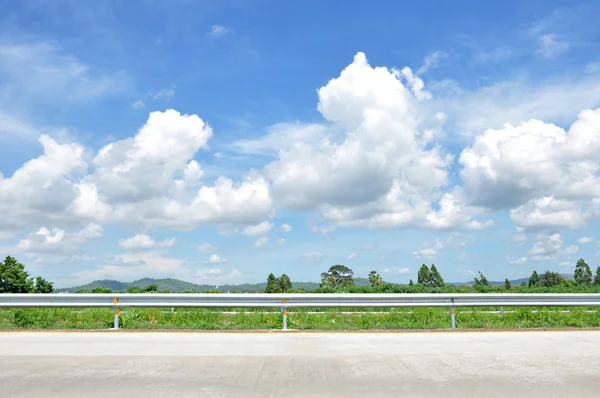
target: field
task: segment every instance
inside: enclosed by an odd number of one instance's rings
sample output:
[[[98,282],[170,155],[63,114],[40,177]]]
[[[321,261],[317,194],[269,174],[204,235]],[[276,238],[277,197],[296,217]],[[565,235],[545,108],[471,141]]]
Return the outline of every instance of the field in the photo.
[[[450,328],[450,314],[447,308],[371,308],[345,309],[310,309],[289,311],[288,329],[305,330],[426,330]],[[120,319],[120,327],[124,329],[143,330],[277,330],[282,328],[282,313],[275,310],[228,309],[175,309],[173,313],[168,309],[122,309]],[[600,314],[597,308],[558,308],[530,308],[526,307],[506,308],[503,314],[496,308],[461,308],[456,310],[456,327],[460,329],[518,329],[541,328],[600,328]],[[113,309],[59,309],[0,309],[0,330],[69,329],[92,330],[113,328]]]

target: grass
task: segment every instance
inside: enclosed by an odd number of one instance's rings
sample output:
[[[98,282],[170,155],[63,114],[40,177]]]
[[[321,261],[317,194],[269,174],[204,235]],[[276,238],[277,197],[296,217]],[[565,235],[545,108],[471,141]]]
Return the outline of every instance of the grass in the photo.
[[[450,314],[447,308],[404,308],[393,311],[389,308],[367,309],[327,309],[316,312],[311,309],[289,311],[288,328],[302,330],[401,330],[446,329],[450,327]],[[255,310],[241,309],[235,314],[222,313],[223,309],[179,309],[173,313],[168,309],[122,309],[120,318],[121,328],[136,330],[170,329],[175,330],[276,330],[282,328],[282,316],[278,310]],[[461,308],[456,310],[456,326],[460,329],[578,328],[591,328],[600,327],[600,313],[597,308],[530,308],[526,307],[506,308],[502,317],[496,308]],[[0,310],[0,329],[6,330],[63,329],[95,330],[113,328],[113,309],[59,309],[8,309]],[[340,314],[339,312],[362,311],[352,314]],[[497,311],[492,313],[485,311]]]

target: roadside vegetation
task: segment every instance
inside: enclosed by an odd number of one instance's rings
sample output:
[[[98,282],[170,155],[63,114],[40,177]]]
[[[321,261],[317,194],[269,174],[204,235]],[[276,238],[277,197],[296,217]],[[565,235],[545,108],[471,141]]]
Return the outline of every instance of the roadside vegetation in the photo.
[[[417,274],[417,282],[404,285],[386,283],[375,270],[368,274],[369,285],[359,286],[354,283],[354,271],[343,265],[334,265],[321,274],[321,285],[314,289],[294,288],[290,278],[284,274],[279,277],[269,273],[264,293],[275,293],[474,293],[600,293],[600,267],[593,273],[585,261],[581,258],[576,265],[573,277],[568,280],[561,274],[549,271],[539,274],[534,271],[528,280],[514,286],[507,278],[503,284],[491,284],[481,272],[469,285],[447,285],[435,266],[422,265]],[[450,312],[445,308],[309,308],[289,311],[288,328],[300,330],[395,330],[445,329],[450,327]],[[220,308],[200,309],[137,309],[125,308],[121,310],[120,327],[126,329],[154,330],[162,329],[195,330],[265,330],[282,329],[282,315],[280,310]],[[596,307],[582,308],[526,308],[462,308],[456,309],[456,327],[464,329],[583,328],[600,328],[600,313]],[[113,309],[33,309],[0,309],[0,329],[71,329],[94,330],[113,328]],[[33,278],[25,270],[24,266],[9,256],[0,265],[0,293],[51,293],[54,285],[40,277]],[[156,284],[150,284],[143,287],[133,286],[127,289],[127,293],[167,293]],[[98,287],[90,291],[81,289],[80,293],[113,293],[110,288]],[[216,289],[202,291],[206,293],[223,293]],[[183,293],[194,293],[191,288]]]

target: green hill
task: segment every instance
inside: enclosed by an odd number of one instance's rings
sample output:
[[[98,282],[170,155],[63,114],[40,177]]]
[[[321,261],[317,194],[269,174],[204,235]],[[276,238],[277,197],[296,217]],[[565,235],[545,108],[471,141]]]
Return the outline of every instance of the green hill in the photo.
[[[196,284],[176,279],[168,278],[163,279],[143,278],[132,282],[122,282],[114,280],[97,280],[84,285],[59,289],[55,289],[56,292],[76,292],[80,290],[84,290],[91,291],[96,288],[108,288],[115,292],[124,292],[131,287],[145,288],[147,286],[153,284],[158,284],[160,291],[166,290],[170,292],[180,292],[186,290],[192,290],[199,292],[210,290],[215,290],[215,285]],[[219,291],[242,292],[263,292],[266,287],[266,283],[257,283],[253,284],[241,284],[237,285],[227,284],[218,286]],[[293,288],[303,288],[309,290],[315,289],[319,287],[319,283],[309,282],[293,282]]]
[[[91,291],[96,288],[108,288],[115,292],[124,292],[131,287],[135,286],[144,289],[147,285],[156,284],[159,286],[159,291],[180,292],[187,290],[192,290],[199,292],[214,290],[216,285],[198,284],[171,278],[158,279],[150,278],[143,278],[132,282],[122,282],[115,280],[97,280],[85,285],[59,289],[55,289],[56,292],[76,292],[80,290],[84,290]],[[219,285],[218,288],[221,292],[263,292],[266,287],[266,282],[261,283],[232,285],[233,284]],[[293,289],[299,289],[314,290],[321,285],[317,282],[293,282]],[[354,284],[358,286],[370,286],[369,279],[360,277],[354,279]],[[518,286],[523,282],[527,283],[529,278],[523,278],[510,281],[513,286]],[[473,285],[472,281],[464,282],[447,283],[450,285],[462,286],[467,285]],[[503,285],[505,282],[489,281],[490,285]],[[573,276],[569,274],[562,274],[566,280],[572,280]]]

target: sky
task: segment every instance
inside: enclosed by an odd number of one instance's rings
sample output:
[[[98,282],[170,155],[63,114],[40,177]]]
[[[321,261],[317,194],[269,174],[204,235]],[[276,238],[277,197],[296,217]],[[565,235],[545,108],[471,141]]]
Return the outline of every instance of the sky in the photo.
[[[269,273],[289,275],[293,281],[316,281],[333,264],[344,264],[364,278],[374,269],[388,282],[405,283],[416,277],[420,264],[435,264],[446,281],[464,282],[483,272],[490,281],[528,277],[533,270],[572,273],[577,260],[583,257],[594,270],[600,263],[599,229],[600,203],[600,28],[596,20],[600,4],[593,1],[424,1],[410,4],[394,1],[321,1],[283,2],[271,1],[150,0],[144,1],[0,0],[0,177],[0,256],[14,255],[32,275],[41,275],[63,288],[101,279],[175,278],[212,285],[263,282]]]

